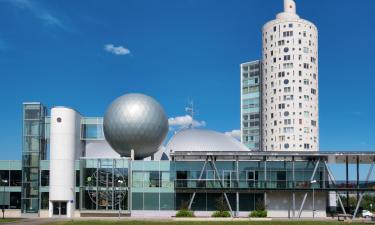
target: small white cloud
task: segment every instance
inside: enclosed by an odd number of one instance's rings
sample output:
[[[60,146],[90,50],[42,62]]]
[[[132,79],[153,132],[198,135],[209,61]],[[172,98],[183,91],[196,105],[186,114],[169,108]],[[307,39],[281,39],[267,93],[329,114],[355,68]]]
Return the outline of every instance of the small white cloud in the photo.
[[[106,44],[104,47],[105,51],[112,53],[116,55],[125,55],[130,54],[130,50],[122,46],[117,46],[117,47],[112,44]]]
[[[206,122],[204,121],[200,121],[194,120],[193,122],[193,118],[189,115],[185,115],[183,116],[178,116],[173,118],[169,118],[168,120],[170,128],[171,127],[178,127],[182,128],[183,127],[187,127],[192,124],[193,124],[194,127],[202,127],[206,126]]]
[[[240,140],[241,136],[241,131],[239,130],[231,130],[233,131],[225,132],[225,135],[232,136],[232,137],[237,139]]]

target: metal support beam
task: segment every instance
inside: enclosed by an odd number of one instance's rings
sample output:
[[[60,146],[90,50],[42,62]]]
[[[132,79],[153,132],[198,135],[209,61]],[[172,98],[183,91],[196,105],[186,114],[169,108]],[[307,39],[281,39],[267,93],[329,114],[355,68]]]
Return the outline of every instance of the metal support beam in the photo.
[[[358,190],[359,187],[359,157],[357,154],[356,161],[356,186]],[[359,193],[357,190],[357,203],[359,200]]]
[[[236,156],[236,182],[237,180],[236,184],[236,188],[239,188],[239,158],[240,157]],[[239,193],[237,190],[236,195],[236,216],[239,217]]]
[[[364,193],[363,191],[360,195],[360,197],[357,203],[355,211],[354,211],[352,219],[354,219],[356,217],[358,210],[360,206],[360,204],[362,200]],[[374,162],[373,162],[370,167],[367,175],[365,183],[367,184],[370,177],[372,173],[374,165]]]
[[[210,162],[215,171],[215,175],[219,181],[221,188],[224,188],[224,181],[220,178],[219,173],[217,169],[216,164],[215,164],[213,156],[210,156],[211,159]],[[228,198],[226,192],[223,193],[229,209],[230,211],[231,217],[234,217],[232,208],[231,206]]]
[[[203,175],[208,159],[208,157],[206,157],[206,159],[202,168],[200,172],[200,174],[198,180],[199,181],[201,181]],[[189,202],[188,208],[190,211],[194,198],[195,198],[196,192],[194,192]]]
[[[299,218],[300,218],[302,213],[303,209],[307,196],[308,192],[305,193],[305,194],[299,210],[298,217]],[[319,163],[320,162],[318,159],[318,162],[317,160],[312,174],[310,180],[310,187],[311,185],[311,181],[313,181],[317,170],[318,169]]]
[[[295,210],[296,206],[295,197],[295,189],[294,191],[295,187],[295,159],[293,155],[292,160],[292,172],[293,186],[292,201],[292,217],[295,218]]]
[[[346,164],[345,162],[346,168],[346,188],[348,188],[349,184],[349,160],[347,155],[346,158]],[[349,210],[350,212],[349,205],[349,191],[346,191],[346,206]]]
[[[263,157],[264,165],[264,187],[266,190],[267,186],[267,156],[265,156]],[[264,192],[264,205],[266,209],[267,206],[267,192]]]
[[[324,161],[324,164],[329,176],[333,184],[336,185],[336,182],[334,177],[329,167],[328,168],[328,163],[327,165],[326,161]],[[340,196],[336,190],[336,195],[340,204],[340,206],[344,214],[346,214],[346,211]]]

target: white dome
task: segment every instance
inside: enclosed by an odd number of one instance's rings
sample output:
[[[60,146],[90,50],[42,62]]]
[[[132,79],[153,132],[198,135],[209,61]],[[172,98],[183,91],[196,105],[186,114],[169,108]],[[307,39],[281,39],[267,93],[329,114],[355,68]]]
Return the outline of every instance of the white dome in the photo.
[[[176,133],[169,141],[166,147],[167,152],[190,151],[250,151],[247,147],[234,138],[225,134],[210,130],[196,129],[185,129]]]

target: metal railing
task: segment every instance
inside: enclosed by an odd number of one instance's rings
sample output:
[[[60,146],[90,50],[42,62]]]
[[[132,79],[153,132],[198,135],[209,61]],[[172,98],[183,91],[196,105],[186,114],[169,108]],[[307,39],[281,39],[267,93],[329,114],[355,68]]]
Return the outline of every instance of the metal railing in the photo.
[[[203,180],[195,179],[188,179],[184,180],[176,180],[174,185],[176,189],[180,188],[216,188],[214,189],[221,188],[228,189],[232,188],[245,189],[314,189],[346,189],[344,190],[350,189],[354,190],[361,189],[375,190],[375,182],[360,182],[358,186],[356,181],[336,181],[336,185],[331,182],[318,180],[317,179],[316,183],[311,184],[310,181],[294,181],[278,180],[274,181],[248,180],[227,180],[207,179]]]

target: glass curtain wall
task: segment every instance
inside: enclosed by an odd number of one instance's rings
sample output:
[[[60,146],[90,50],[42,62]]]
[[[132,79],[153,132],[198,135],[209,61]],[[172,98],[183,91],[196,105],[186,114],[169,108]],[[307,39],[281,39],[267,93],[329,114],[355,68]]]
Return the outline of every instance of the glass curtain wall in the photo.
[[[128,163],[128,159],[81,159],[81,171],[80,169],[81,177],[80,182],[81,186],[80,190],[81,210],[119,210],[119,206],[121,206],[121,210],[128,210],[128,204],[129,196],[128,185],[129,181],[128,176],[128,172],[129,168]]]
[[[45,117],[47,114],[47,110],[41,103],[24,103],[23,108],[23,140],[22,163],[22,192],[21,197],[22,213],[37,213],[39,209],[39,178],[40,160],[46,159],[47,153],[47,144],[45,132]]]
[[[261,84],[261,74],[262,72],[261,61],[255,61],[247,63],[241,64],[241,95],[242,93],[241,112],[242,112],[241,119],[242,136],[241,139],[243,143],[252,150],[261,150]]]
[[[132,210],[175,210],[175,203],[174,178],[175,178],[172,166],[170,165],[174,162],[166,161],[132,161]]]

